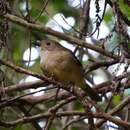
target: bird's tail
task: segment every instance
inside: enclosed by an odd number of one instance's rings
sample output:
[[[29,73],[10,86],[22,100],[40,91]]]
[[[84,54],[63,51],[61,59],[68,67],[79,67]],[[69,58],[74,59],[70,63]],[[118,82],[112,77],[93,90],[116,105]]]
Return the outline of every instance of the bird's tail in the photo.
[[[85,80],[83,84],[84,84],[82,87],[82,89],[86,92],[87,96],[89,96],[92,100],[97,101],[101,101],[103,99],[95,92],[96,91],[92,89],[89,85],[85,83]]]

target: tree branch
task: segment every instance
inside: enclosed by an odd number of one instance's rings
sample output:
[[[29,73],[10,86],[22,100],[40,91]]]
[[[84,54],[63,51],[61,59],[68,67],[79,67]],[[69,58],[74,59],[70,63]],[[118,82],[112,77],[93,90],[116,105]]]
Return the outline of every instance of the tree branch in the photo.
[[[15,126],[19,124],[31,123],[31,121],[36,120],[34,121],[39,121],[39,120],[44,118],[48,118],[53,114],[49,113],[40,113],[42,114],[33,115],[35,116],[24,117],[20,119],[14,121],[6,122],[0,121],[0,126],[6,127],[10,127]],[[104,113],[92,113],[93,118],[104,118],[102,119],[108,120],[120,126],[122,126],[126,128],[130,128],[130,123],[122,120],[120,119],[115,118],[112,116],[108,114]],[[88,117],[87,113],[83,112],[71,111],[68,112],[60,112],[56,113],[55,117],[56,115],[57,119],[58,117],[71,116],[86,116],[87,119]]]
[[[6,65],[7,67],[11,68],[17,72],[18,72],[29,75],[33,76],[47,82],[56,84],[56,82],[54,80],[50,79],[45,76],[44,75],[44,74],[41,75],[35,72],[30,71],[21,67],[15,65],[11,62],[10,62],[0,59],[0,64]]]
[[[108,113],[108,114],[113,115],[117,113],[125,107],[130,101],[130,96],[129,96],[126,98],[118,105],[109,112]],[[99,127],[107,120],[101,119],[103,120],[98,121],[96,124],[97,127]]]
[[[49,85],[50,83],[40,80],[39,81],[23,83],[12,85],[5,87],[5,90],[3,90],[7,93],[13,92],[16,91],[20,91],[30,89],[34,89],[45,86]]]
[[[39,32],[46,33],[50,35],[52,35],[56,37],[60,38],[64,40],[66,40],[73,44],[75,44],[79,46],[85,47],[86,48],[91,49],[95,51],[104,55],[105,56],[115,59],[119,58],[119,57],[105,50],[100,47],[95,45],[89,44],[82,40],[71,36],[69,35],[64,34],[57,31],[55,31],[50,28],[44,26],[40,24],[30,23],[23,19],[17,16],[9,14],[6,14],[3,16],[12,22],[28,28],[39,31]]]

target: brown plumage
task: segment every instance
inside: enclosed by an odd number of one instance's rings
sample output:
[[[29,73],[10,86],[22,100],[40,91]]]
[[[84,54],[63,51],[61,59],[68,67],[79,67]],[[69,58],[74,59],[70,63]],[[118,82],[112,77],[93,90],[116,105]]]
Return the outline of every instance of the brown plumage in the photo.
[[[78,59],[74,56],[72,52],[66,48],[62,46],[58,43],[54,41],[48,40],[43,40],[41,43],[41,67],[44,73],[49,77],[53,76],[55,79],[56,80],[62,83],[62,84],[66,85],[69,83],[71,83],[81,88],[85,91],[87,95],[91,97],[91,99],[95,100],[96,101],[100,101],[101,99],[101,97],[91,88],[87,85],[85,81],[83,72],[83,68],[81,64]]]

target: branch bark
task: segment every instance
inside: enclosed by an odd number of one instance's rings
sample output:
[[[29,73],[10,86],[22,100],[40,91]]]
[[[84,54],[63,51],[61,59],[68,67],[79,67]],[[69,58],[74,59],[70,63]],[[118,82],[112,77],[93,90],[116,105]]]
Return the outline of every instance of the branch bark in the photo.
[[[75,44],[79,46],[85,47],[86,48],[91,49],[97,52],[102,54],[103,55],[114,59],[118,59],[119,57],[105,50],[98,46],[87,43],[84,41],[80,39],[73,37],[74,36],[64,34],[57,31],[55,31],[50,28],[46,27],[41,24],[35,23],[30,23],[23,19],[17,16],[13,15],[6,13],[8,14],[6,14],[3,16],[12,22],[28,28],[44,33],[46,33],[50,35],[53,35],[54,36],[70,42],[70,43]]]
[[[18,124],[29,123],[35,120],[36,121],[37,121],[41,119],[46,118],[46,119],[48,118],[53,114],[49,113],[40,113],[42,114],[33,115],[35,116],[24,117],[20,119],[14,121],[6,122],[0,121],[0,126],[6,127],[10,127],[18,125]],[[120,119],[115,118],[112,116],[108,114],[104,113],[94,113],[92,114],[93,118],[102,118],[106,120],[108,120],[120,126],[122,126],[126,128],[130,128],[130,123],[122,120]],[[86,116],[86,118],[88,118],[87,114],[84,112],[70,111],[68,112],[60,112],[56,113],[55,117],[56,115],[57,119],[58,117],[71,116]]]

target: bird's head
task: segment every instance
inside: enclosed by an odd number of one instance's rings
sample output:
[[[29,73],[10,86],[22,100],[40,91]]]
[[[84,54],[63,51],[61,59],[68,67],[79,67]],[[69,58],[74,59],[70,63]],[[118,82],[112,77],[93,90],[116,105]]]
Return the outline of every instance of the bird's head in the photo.
[[[51,40],[47,40],[49,39],[45,40],[42,40],[41,43],[41,51],[52,51],[61,49],[62,47],[58,42]]]

